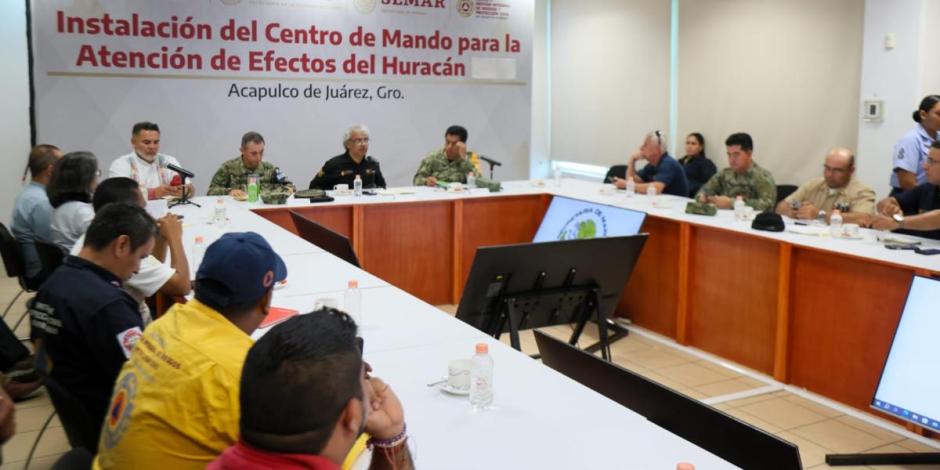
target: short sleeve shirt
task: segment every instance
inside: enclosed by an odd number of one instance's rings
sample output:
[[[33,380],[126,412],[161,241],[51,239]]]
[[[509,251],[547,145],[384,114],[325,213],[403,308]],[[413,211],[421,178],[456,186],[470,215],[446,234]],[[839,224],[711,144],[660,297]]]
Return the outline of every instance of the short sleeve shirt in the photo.
[[[849,206],[847,212],[852,212],[868,214],[873,214],[875,205],[875,193],[871,188],[853,177],[844,188],[834,189],[829,188],[823,177],[817,177],[801,186],[793,193],[786,198],[787,202],[797,201],[810,203],[818,209],[829,212],[835,208],[837,204]]]
[[[681,164],[667,153],[664,153],[661,158],[658,165],[648,164],[637,173],[640,178],[645,182],[659,182],[664,184],[663,194],[667,194],[688,197],[689,192],[687,179]]]
[[[109,271],[83,258],[68,256],[61,267],[56,269],[39,290],[30,305],[32,336],[41,339],[42,348],[50,363],[50,375],[75,395],[79,402],[83,404],[99,428],[104,418],[112,389],[119,371],[141,335],[143,325],[134,300],[123,290],[121,281]]]
[[[66,250],[70,250],[77,240],[87,229],[94,217],[94,210],[92,204],[78,201],[69,201],[54,209],[52,217],[51,229],[52,235],[52,242]]]
[[[162,185],[170,184],[176,174],[166,168],[167,163],[180,166],[178,159],[168,155],[158,154],[152,163],[147,161],[132,153],[119,157],[112,162],[109,169],[109,177],[128,177],[138,182],[142,188],[147,189],[156,188]]]
[[[931,144],[936,140],[937,136],[931,136],[930,136],[919,123],[905,135],[894,145],[892,156],[892,170],[900,169],[916,174],[917,184],[922,184],[927,182],[925,171],[923,167]],[[893,188],[901,188],[897,174],[893,170],[889,182]]]
[[[903,213],[907,215],[914,215],[935,210],[940,209],[940,187],[929,183],[925,183],[893,196],[897,201]],[[901,230],[901,232],[908,233],[917,236],[940,240],[940,230],[921,231],[907,230]]]

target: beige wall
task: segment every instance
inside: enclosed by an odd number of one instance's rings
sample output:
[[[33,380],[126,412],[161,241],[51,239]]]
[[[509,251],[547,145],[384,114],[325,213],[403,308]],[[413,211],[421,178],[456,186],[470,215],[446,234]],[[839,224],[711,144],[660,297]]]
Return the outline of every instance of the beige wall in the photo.
[[[821,173],[822,161],[827,149],[834,146],[855,146],[857,137],[864,1],[858,0],[681,0],[679,9],[678,134],[701,131],[708,141],[707,152],[720,168],[727,166],[723,141],[731,132],[749,132],[755,140],[755,160],[773,173],[778,184],[798,184]]]
[[[654,129],[666,129],[668,125],[670,10],[670,2],[663,0],[556,0],[551,3],[551,159],[603,165],[625,163],[630,152],[640,144],[644,134]]]

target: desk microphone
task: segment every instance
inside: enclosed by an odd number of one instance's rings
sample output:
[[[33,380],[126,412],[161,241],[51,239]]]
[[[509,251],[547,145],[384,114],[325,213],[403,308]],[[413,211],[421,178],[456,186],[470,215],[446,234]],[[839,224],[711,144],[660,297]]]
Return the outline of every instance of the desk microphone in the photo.
[[[167,169],[174,171],[180,174],[181,176],[189,178],[194,178],[194,173],[190,171],[171,163],[167,163],[166,166]]]
[[[482,155],[478,155],[479,159],[484,161],[488,163],[492,166],[500,166],[503,164],[500,162],[495,160],[488,157]]]

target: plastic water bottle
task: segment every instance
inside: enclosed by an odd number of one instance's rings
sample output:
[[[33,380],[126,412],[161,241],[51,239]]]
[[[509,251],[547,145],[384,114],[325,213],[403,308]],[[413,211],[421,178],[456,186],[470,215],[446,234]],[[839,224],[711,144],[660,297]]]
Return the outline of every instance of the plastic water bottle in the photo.
[[[258,175],[249,175],[248,179],[247,190],[248,195],[247,200],[250,203],[256,203],[259,199],[259,194]]]
[[[467,180],[467,183],[468,189],[472,190],[472,189],[476,188],[476,180],[475,176],[473,172],[468,172],[466,182]]]
[[[817,215],[816,222],[821,225],[826,225],[826,214],[824,210],[820,210]]]
[[[353,183],[354,195],[356,197],[361,197],[363,194],[363,183],[360,175],[357,174],[354,179]]]
[[[492,358],[488,353],[488,345],[484,343],[478,343],[475,348],[476,353],[472,359],[472,363],[470,387],[470,392],[469,396],[471,404],[474,410],[484,410],[491,406],[494,397],[493,382],[493,375],[494,363]]]
[[[562,174],[561,169],[556,166],[553,173],[554,183],[556,187],[560,187],[561,185]]]
[[[743,199],[743,196],[738,195],[735,200],[733,206],[735,219],[740,221],[746,219],[746,205]]]
[[[200,235],[196,235],[193,247],[191,260],[193,264],[191,271],[193,277],[194,277],[200,266],[207,248],[206,244],[203,237]]]
[[[347,285],[348,287],[344,295],[344,309],[347,314],[351,316],[356,323],[361,327],[363,321],[362,308],[362,297],[361,290],[359,289],[357,280],[349,280]]]
[[[627,198],[628,197],[633,197],[635,194],[635,188],[636,184],[633,178],[627,178],[625,185]]]
[[[651,183],[647,185],[646,193],[648,198],[651,203],[655,205],[656,204],[656,200],[657,192],[656,187],[652,184]]]
[[[843,233],[843,218],[840,211],[836,209],[837,210],[833,210],[830,216],[830,235],[833,237],[841,237]]]
[[[223,198],[217,198],[214,208],[213,222],[218,225],[225,225],[227,221],[227,216],[225,203]]]

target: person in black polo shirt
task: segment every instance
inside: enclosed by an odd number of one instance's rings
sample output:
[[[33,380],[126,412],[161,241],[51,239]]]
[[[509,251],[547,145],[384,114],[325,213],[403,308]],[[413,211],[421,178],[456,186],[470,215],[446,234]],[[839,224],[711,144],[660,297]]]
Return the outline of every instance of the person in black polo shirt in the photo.
[[[140,263],[152,250],[157,230],[156,224],[143,208],[131,204],[116,203],[107,205],[97,212],[86,233],[84,246],[78,256],[67,256],[63,265],[56,269],[37,293],[30,306],[32,332],[37,341],[37,367],[44,368],[46,373],[72,394],[86,409],[96,429],[101,429],[116,377],[142,333],[142,321],[136,301],[120,287],[139,269]]]
[[[310,183],[309,189],[332,190],[336,184],[347,184],[351,189],[356,175],[360,175],[363,183],[363,188],[386,188],[386,183],[380,169],[378,161],[367,155],[369,147],[369,131],[365,126],[356,125],[349,128],[343,136],[343,142],[346,152],[327,161],[319,172]]]
[[[870,222],[871,227],[880,230],[898,231],[922,237],[940,240],[940,182],[940,140],[932,143],[923,166],[927,177],[927,182],[918,185],[911,189],[887,198],[878,203],[876,208],[878,215],[873,216]]]
[[[685,173],[681,165],[671,156],[667,153],[664,133],[657,130],[646,135],[641,147],[630,156],[626,175],[627,179],[633,178],[636,183],[635,191],[642,194],[647,192],[649,186],[655,187],[657,194],[669,194],[685,197],[689,195],[688,184]],[[615,176],[614,181],[615,186],[622,189],[626,187],[626,180]],[[648,164],[638,171],[636,169],[637,160],[645,160]]]

